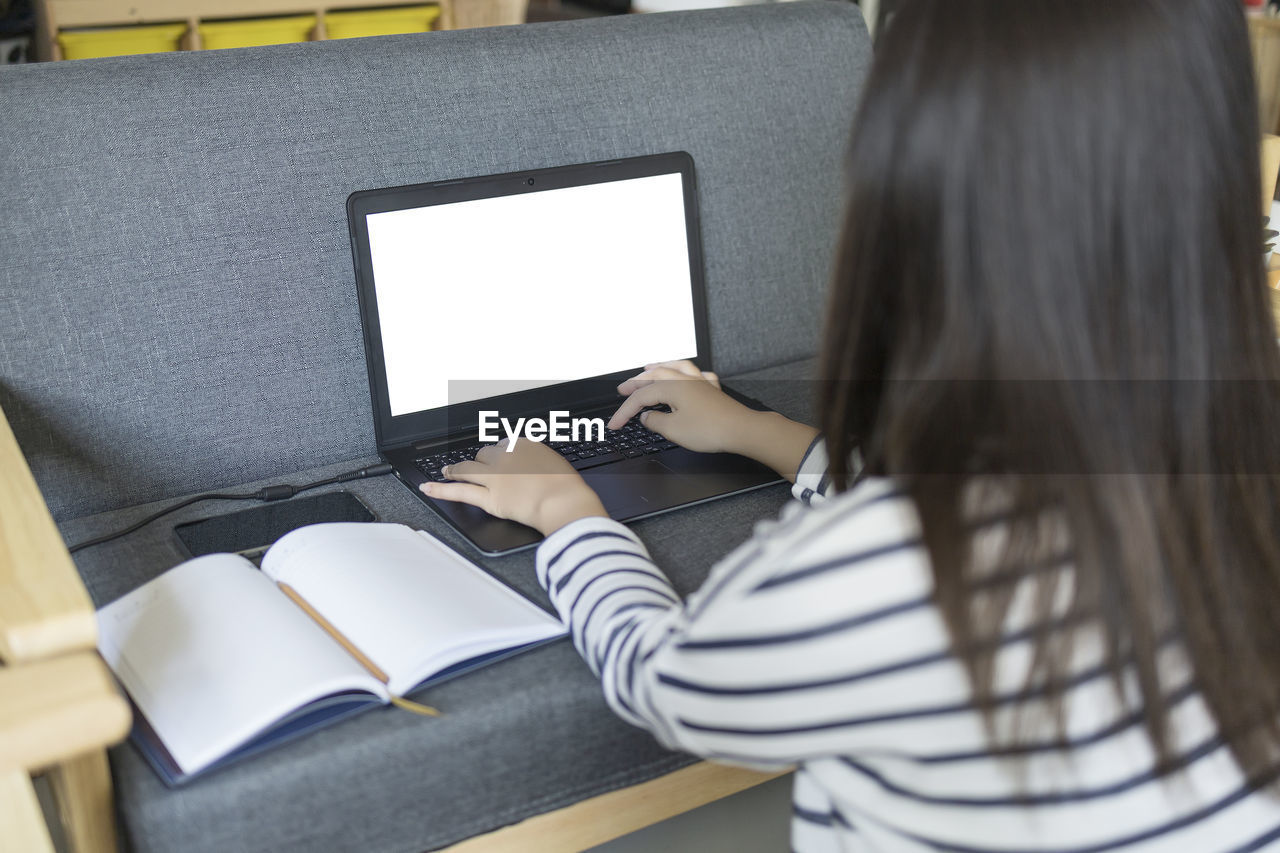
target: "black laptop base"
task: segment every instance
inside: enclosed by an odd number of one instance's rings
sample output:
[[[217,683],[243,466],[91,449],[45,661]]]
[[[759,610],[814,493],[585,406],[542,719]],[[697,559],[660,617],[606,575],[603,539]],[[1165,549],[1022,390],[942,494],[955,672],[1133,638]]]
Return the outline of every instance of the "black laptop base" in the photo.
[[[782,482],[776,472],[743,457],[730,454],[700,454],[676,447],[642,459],[626,460],[601,468],[583,471],[582,476],[600,497],[611,517],[619,521],[628,522]],[[538,544],[543,538],[539,532],[524,525],[494,517],[475,507],[458,503],[434,500],[421,493],[419,487],[428,479],[407,464],[396,464],[396,453],[388,453],[384,457],[396,467],[396,477],[482,553],[491,556],[513,553]],[[688,466],[699,468],[699,473],[691,476],[680,469]]]
[[[782,482],[777,473],[762,464],[733,453],[703,454],[664,442],[658,447],[646,447],[643,455],[624,458],[609,453],[607,464],[585,464],[581,461],[571,462],[600,498],[610,516],[619,521],[633,521],[688,506],[749,491]],[[515,552],[539,544],[541,533],[524,525],[494,517],[474,506],[431,499],[419,491],[422,484],[434,480],[418,461],[434,452],[431,448],[409,446],[383,452],[383,458],[394,466],[396,477],[482,553],[493,556]],[[766,409],[762,404],[725,388],[726,392],[755,409]],[[472,445],[474,436],[439,447]],[[613,409],[583,414],[611,415]]]

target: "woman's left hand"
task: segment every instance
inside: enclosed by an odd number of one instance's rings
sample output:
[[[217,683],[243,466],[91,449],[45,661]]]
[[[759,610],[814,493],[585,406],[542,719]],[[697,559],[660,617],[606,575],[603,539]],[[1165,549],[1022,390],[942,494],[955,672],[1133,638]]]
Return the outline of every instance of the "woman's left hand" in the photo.
[[[537,529],[545,536],[574,520],[590,516],[609,517],[599,498],[572,466],[552,449],[538,442],[521,438],[511,452],[505,452],[509,442],[505,440],[481,449],[474,460],[448,465],[442,472],[452,483],[426,483],[421,486],[423,493],[433,498],[472,504],[498,517],[516,521]]]

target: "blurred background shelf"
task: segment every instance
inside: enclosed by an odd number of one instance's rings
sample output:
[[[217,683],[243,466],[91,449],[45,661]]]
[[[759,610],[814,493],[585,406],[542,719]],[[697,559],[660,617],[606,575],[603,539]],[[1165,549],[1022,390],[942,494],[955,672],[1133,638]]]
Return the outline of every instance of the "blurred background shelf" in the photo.
[[[252,0],[39,0],[36,5],[35,58],[56,60],[148,52],[211,49],[371,35],[524,23],[529,0],[434,0],[430,3],[398,4],[384,0]]]
[[[1280,133],[1280,17],[1251,16],[1249,20],[1251,41],[1253,50],[1263,131],[1270,133]]]

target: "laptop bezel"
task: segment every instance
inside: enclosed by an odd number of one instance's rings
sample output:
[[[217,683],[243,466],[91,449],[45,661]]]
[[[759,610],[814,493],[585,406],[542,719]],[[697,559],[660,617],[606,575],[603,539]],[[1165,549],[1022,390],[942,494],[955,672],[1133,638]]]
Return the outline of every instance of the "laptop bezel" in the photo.
[[[480,410],[497,410],[509,418],[556,410],[585,411],[617,400],[616,385],[644,367],[639,365],[617,372],[464,403],[395,416],[391,414],[366,218],[370,214],[676,173],[681,174],[696,344],[695,360],[703,370],[712,370],[696,178],[692,156],[683,151],[670,153],[353,192],[346,204],[378,451],[414,444],[432,442],[475,431]],[[423,318],[428,327],[444,318]]]

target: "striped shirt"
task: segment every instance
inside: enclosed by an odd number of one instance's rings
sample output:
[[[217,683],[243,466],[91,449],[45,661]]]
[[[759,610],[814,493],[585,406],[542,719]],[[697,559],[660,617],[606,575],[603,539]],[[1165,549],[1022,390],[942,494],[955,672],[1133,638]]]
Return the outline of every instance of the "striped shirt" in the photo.
[[[1047,737],[993,752],[961,663],[951,654],[948,631],[932,599],[933,581],[914,506],[888,480],[870,479],[828,499],[825,447],[815,442],[800,467],[792,501],[776,520],[759,523],[753,537],[715,566],[701,589],[682,602],[631,530],[609,519],[581,519],[554,533],[538,548],[537,574],[616,713],[669,746],[723,762],[765,769],[795,768],[791,843],[797,851],[1060,851],[1064,853],[1227,853],[1280,848],[1280,799],[1247,786],[1179,661],[1166,661],[1173,749],[1184,772],[1161,779],[1153,774],[1155,755],[1138,715],[1122,709],[1097,649],[1081,642],[1068,693],[1065,747]],[[1014,625],[1000,648],[996,695],[1017,691],[1025,679],[1028,643]]]

